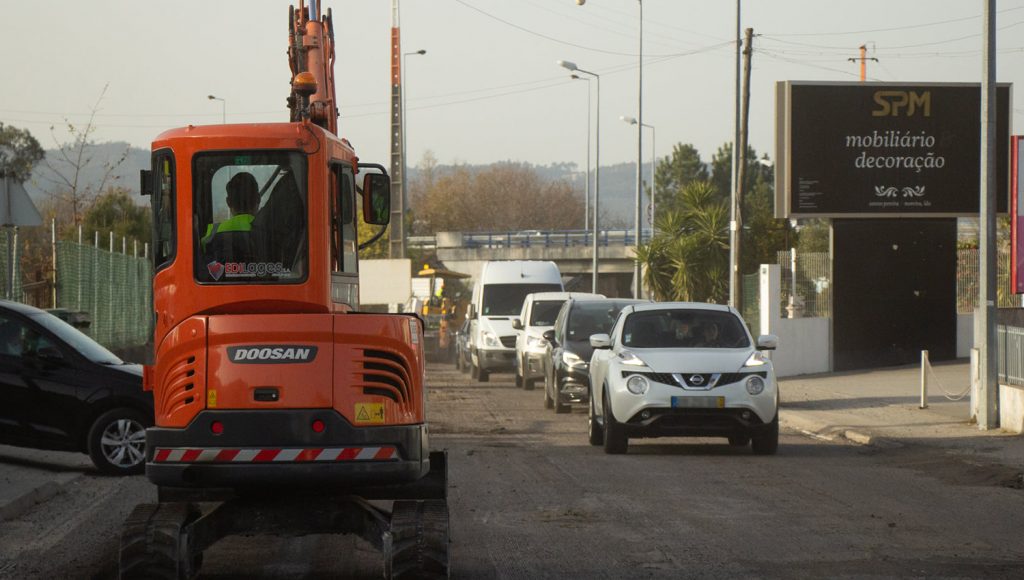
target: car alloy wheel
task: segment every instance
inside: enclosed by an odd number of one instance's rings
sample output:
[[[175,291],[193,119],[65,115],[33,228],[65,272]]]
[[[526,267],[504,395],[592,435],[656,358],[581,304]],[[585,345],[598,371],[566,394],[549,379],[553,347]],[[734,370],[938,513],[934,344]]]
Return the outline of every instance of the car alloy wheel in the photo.
[[[88,452],[96,467],[105,473],[122,475],[141,473],[145,466],[145,429],[147,423],[140,412],[127,408],[117,408],[102,414],[93,424],[89,431]]]

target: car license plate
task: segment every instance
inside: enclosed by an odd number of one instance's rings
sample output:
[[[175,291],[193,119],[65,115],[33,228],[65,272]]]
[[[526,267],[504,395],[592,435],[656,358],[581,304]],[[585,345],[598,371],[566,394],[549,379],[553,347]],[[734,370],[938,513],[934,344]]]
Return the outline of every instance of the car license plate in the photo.
[[[672,396],[671,401],[672,408],[725,408],[725,397],[721,396],[716,397],[710,396]]]

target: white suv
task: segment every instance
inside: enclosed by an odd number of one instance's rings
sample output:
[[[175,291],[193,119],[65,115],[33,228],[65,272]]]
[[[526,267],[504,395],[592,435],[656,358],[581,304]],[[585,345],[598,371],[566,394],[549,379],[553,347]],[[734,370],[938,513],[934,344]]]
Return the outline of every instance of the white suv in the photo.
[[[589,440],[592,445],[603,445],[606,453],[626,453],[629,437],[694,436],[727,437],[730,445],[744,446],[751,442],[755,454],[773,454],[777,451],[779,392],[772,364],[760,351],[776,349],[778,340],[774,335],[761,335],[755,343],[737,311],[723,305],[678,302],[631,305],[623,309],[609,334],[595,334],[589,340],[595,349],[590,364],[590,377],[593,394],[590,400]]]
[[[517,334],[515,346],[515,374],[516,386],[532,390],[536,381],[544,377],[543,358],[546,354],[545,344],[542,336],[545,331],[553,328],[556,317],[562,305],[570,298],[604,298],[604,295],[598,294],[574,292],[542,292],[526,295],[520,316],[512,322]]]

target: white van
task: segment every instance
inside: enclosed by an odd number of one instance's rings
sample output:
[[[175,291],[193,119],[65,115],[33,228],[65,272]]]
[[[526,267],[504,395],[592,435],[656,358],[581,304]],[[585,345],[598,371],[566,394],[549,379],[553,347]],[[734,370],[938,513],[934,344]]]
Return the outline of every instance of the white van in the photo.
[[[606,298],[601,294],[574,292],[542,292],[529,294],[526,298],[519,317],[513,320],[513,328],[517,331],[515,364],[516,386],[532,390],[536,380],[544,377],[543,357],[547,354],[546,344],[542,336],[544,331],[552,329],[561,306],[570,298],[584,299],[593,298]]]
[[[479,278],[474,285],[472,299],[469,309],[471,371],[474,378],[486,383],[491,372],[506,372],[514,370],[516,334],[511,322],[520,315],[526,295],[538,292],[560,292],[564,290],[557,264],[550,261],[488,261],[484,265]]]

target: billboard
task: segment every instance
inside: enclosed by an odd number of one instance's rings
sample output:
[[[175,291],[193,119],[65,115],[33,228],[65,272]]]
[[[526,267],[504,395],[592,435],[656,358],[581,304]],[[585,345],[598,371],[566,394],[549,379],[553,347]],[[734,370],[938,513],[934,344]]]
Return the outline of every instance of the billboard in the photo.
[[[1024,184],[1020,178],[1020,172],[1023,161],[1021,157],[1024,152],[1022,148],[1024,137],[1020,136],[1013,136],[1011,143],[1011,264],[1011,277],[1014,293],[1019,294],[1024,293],[1024,250],[1020,247],[1024,239],[1024,189]]]
[[[962,83],[821,83],[786,81],[777,84],[776,155],[776,216],[780,218],[801,217],[946,217],[977,215],[979,208],[980,174],[980,84]],[[1011,85],[1001,83],[997,88],[997,182],[1006,188],[997,193],[997,211],[1007,213],[1009,194],[1009,152]]]

